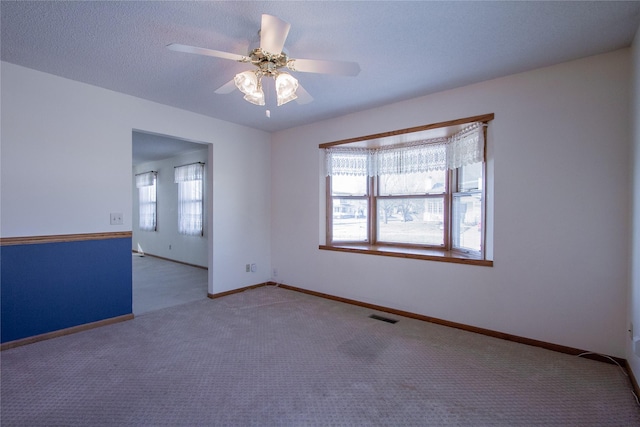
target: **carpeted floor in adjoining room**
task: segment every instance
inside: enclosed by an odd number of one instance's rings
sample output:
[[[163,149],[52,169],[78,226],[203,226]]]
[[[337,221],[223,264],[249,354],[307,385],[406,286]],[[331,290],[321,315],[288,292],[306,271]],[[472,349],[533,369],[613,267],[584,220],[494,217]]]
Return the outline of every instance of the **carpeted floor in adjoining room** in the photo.
[[[623,370],[616,366],[488,337],[407,318],[374,313],[400,320],[393,324],[369,318],[373,311],[268,285],[214,300],[201,300],[151,312],[132,320],[1,352],[1,421],[3,426],[216,426],[448,426],[524,425],[565,426],[640,426],[640,410]]]

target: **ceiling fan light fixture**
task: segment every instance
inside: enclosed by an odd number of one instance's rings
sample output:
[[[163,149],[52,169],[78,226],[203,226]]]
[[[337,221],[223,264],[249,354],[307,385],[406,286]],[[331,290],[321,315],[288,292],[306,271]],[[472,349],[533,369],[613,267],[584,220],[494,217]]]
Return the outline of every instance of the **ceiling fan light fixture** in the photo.
[[[277,105],[280,106],[284,104],[293,100],[297,99],[296,91],[298,87],[298,80],[292,76],[286,73],[279,73],[276,79],[276,83]]]
[[[253,104],[261,106],[265,104],[265,98],[261,83],[261,77],[256,74],[258,73],[251,71],[246,71],[235,75],[234,80],[235,84],[238,89],[245,94],[244,99]]]
[[[258,78],[255,72],[251,71],[245,71],[238,74],[234,77],[234,81],[237,88],[246,95],[250,95],[256,93],[258,90]]]
[[[265,105],[265,99],[264,94],[262,90],[259,91],[252,94],[245,94],[244,99],[253,104],[261,106]]]

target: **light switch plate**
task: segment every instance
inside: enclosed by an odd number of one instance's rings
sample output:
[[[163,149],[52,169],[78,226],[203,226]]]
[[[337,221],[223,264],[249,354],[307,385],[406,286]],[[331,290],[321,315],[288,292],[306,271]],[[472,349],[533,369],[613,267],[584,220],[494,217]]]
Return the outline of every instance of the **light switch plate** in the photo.
[[[110,213],[110,224],[113,225],[122,225],[123,223],[123,214],[121,213]]]

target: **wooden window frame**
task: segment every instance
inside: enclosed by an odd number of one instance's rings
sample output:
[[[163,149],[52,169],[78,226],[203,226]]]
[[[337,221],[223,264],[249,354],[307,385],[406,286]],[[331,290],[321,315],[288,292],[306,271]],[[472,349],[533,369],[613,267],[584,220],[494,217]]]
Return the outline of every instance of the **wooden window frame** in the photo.
[[[482,163],[481,215],[482,239],[480,252],[466,250],[453,247],[452,230],[452,209],[454,197],[461,194],[471,194],[475,191],[460,192],[458,178],[460,168],[447,171],[444,193],[412,195],[378,195],[378,186],[377,177],[368,177],[367,196],[334,196],[331,187],[331,177],[326,175],[325,209],[326,245],[319,245],[319,249],[337,251],[406,258],[439,261],[484,266],[493,266],[493,260],[486,260],[486,192],[486,158]],[[443,198],[443,238],[444,245],[437,246],[377,241],[377,205],[379,199],[391,199],[394,198],[414,198],[418,199]],[[334,198],[367,200],[368,211],[367,220],[368,241],[347,241],[333,242],[333,202]],[[455,126],[478,122],[487,123],[494,119],[494,113],[476,116],[377,134],[320,144],[320,149],[418,132],[428,130]],[[485,126],[483,130],[486,144],[487,131]]]

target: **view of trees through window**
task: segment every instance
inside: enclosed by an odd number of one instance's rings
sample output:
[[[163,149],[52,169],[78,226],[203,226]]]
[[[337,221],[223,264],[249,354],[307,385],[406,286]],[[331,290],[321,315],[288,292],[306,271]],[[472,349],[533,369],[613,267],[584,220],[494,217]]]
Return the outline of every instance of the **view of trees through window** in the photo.
[[[444,242],[444,196],[446,188],[446,171],[437,171],[397,175],[390,174],[382,175],[378,178],[378,231],[377,240],[381,242],[402,243],[442,246]]]

